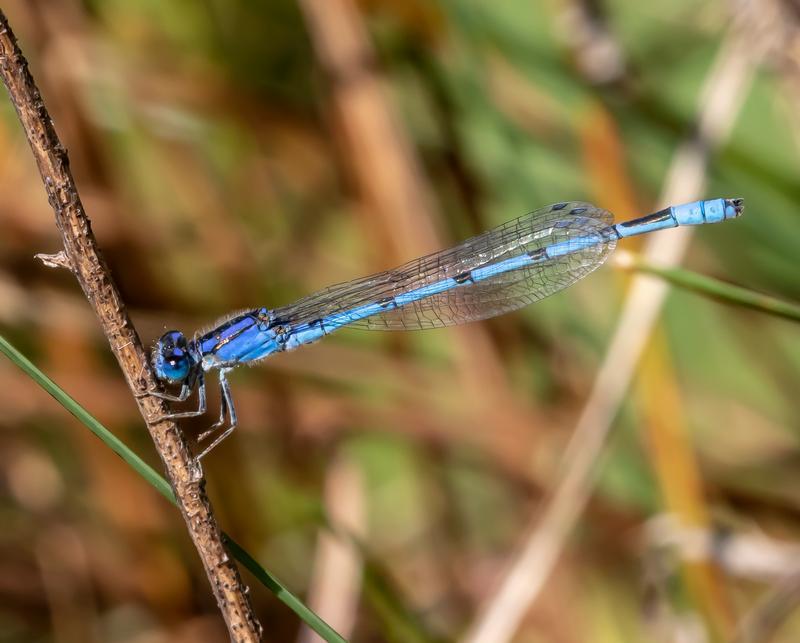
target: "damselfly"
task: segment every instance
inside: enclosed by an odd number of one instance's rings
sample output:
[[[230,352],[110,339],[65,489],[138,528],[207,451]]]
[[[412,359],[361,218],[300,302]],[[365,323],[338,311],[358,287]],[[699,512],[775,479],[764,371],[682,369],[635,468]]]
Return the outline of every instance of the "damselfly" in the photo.
[[[219,322],[213,329],[188,339],[179,331],[167,331],[154,346],[152,360],[157,377],[163,382],[182,386],[178,396],[156,391],[150,394],[172,401],[185,401],[197,388],[199,401],[197,410],[173,413],[165,417],[176,419],[203,415],[206,411],[206,373],[217,370],[221,395],[220,419],[198,438],[202,441],[218,431],[217,436],[197,458],[201,459],[230,434],[237,425],[237,417],[226,373],[241,364],[250,363],[315,341],[343,327],[373,330],[409,330],[437,328],[480,320],[516,310],[566,288],[599,267],[612,252],[618,239],[676,226],[715,223],[740,216],[743,208],[743,199],[713,199],[675,206],[626,222],[614,224],[612,214],[588,203],[564,202],[544,207],[450,248],[409,262],[395,269],[329,287],[289,305],[275,309],[259,308],[231,315]]]

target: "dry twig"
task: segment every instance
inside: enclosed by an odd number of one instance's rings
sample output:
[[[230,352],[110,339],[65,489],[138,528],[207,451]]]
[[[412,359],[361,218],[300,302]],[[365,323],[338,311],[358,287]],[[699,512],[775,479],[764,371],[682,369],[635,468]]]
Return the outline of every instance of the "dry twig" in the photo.
[[[66,267],[74,274],[96,314],[131,390],[137,395],[155,387],[155,381],[145,352],[107,267],[100,254],[71,173],[67,153],[57,136],[52,121],[4,14],[0,10],[0,73],[22,124],[38,167],[63,240],[64,248],[56,254],[39,257],[50,267]],[[256,641],[261,639],[261,626],[254,614],[244,585],[222,542],[221,533],[204,490],[204,478],[176,424],[171,421],[152,421],[166,413],[164,403],[153,396],[135,398],[161,459],[193,542],[200,556],[232,640],[239,641]]]

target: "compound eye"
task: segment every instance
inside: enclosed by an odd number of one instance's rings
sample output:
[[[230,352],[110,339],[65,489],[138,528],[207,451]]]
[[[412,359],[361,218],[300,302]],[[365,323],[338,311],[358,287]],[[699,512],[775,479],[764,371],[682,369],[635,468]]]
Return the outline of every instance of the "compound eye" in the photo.
[[[160,338],[159,343],[166,349],[171,349],[176,348],[185,349],[187,346],[187,342],[185,336],[179,331],[169,331]]]
[[[160,338],[154,349],[153,364],[157,377],[168,382],[175,383],[186,379],[191,369],[192,360],[185,337],[178,331],[169,331]]]

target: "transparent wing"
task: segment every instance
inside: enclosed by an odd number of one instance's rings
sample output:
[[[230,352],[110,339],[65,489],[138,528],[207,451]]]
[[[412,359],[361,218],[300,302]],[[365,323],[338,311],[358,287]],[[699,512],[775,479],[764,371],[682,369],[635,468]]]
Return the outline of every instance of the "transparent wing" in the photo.
[[[455,247],[413,260],[397,268],[330,287],[272,312],[281,323],[294,324],[308,323],[379,301],[487,266],[559,243],[594,235],[600,243],[585,247],[577,243],[574,251],[456,288],[350,323],[350,327],[372,330],[410,330],[443,327],[484,319],[518,309],[565,288],[587,275],[603,263],[615,246],[616,238],[612,228],[613,218],[611,214],[590,204],[578,202],[568,202],[545,207],[465,241]]]

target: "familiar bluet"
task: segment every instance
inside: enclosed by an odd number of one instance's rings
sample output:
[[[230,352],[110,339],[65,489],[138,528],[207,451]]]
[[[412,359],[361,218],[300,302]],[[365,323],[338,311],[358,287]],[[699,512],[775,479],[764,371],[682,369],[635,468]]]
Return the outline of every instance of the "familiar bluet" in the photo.
[[[397,268],[330,287],[287,306],[273,309],[259,308],[238,313],[221,320],[212,330],[196,334],[190,342],[180,331],[167,331],[154,346],[152,360],[156,376],[164,383],[182,386],[178,396],[152,390],[151,394],[173,401],[183,402],[198,389],[198,409],[165,415],[172,419],[200,416],[207,412],[205,373],[218,371],[222,402],[218,421],[198,437],[201,441],[218,431],[218,435],[198,457],[199,461],[232,432],[238,421],[226,375],[232,368],[313,342],[342,327],[372,330],[408,330],[437,328],[476,321],[516,310],[568,287],[602,265],[613,250],[618,239],[672,227],[713,223],[741,216],[743,199],[714,199],[673,206],[630,221],[614,224],[612,214],[588,203],[564,202],[545,207],[470,239],[450,249],[413,260]]]

